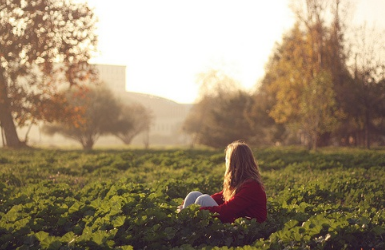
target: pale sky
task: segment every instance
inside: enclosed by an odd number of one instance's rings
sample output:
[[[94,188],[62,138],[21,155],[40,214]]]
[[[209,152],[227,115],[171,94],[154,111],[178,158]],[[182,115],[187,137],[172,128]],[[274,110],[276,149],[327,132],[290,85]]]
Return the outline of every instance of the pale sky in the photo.
[[[191,103],[196,100],[198,91],[196,80],[197,74],[207,71],[211,68],[220,69],[241,83],[242,87],[247,90],[255,88],[257,81],[264,75],[264,65],[267,61],[275,42],[280,41],[283,33],[291,28],[293,23],[292,13],[288,6],[289,0],[272,0],[268,1],[256,0],[108,0],[88,0],[90,6],[95,8],[95,12],[98,16],[99,54],[91,61],[96,63],[124,65],[127,67],[126,78],[127,76],[126,89],[129,91],[145,93],[167,98],[180,103]],[[356,2],[355,15],[357,19],[367,20],[371,23],[385,27],[385,0],[350,0]]]

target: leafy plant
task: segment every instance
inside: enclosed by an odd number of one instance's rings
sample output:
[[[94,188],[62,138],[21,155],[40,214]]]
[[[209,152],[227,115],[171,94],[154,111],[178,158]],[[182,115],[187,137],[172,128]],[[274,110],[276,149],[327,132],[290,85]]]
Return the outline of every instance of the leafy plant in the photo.
[[[5,150],[0,151],[0,159],[8,159],[0,164],[0,249],[217,249],[383,249],[385,233],[385,195],[383,190],[385,157],[382,151],[327,151],[315,153],[292,148],[264,149],[254,149],[260,166],[268,198],[268,220],[263,223],[241,218],[230,224],[224,224],[211,213],[199,210],[198,206],[192,205],[178,213],[176,209],[188,192],[196,189],[210,194],[221,190],[224,167],[222,151],[178,150],[118,150],[102,151],[26,150],[21,151]]]

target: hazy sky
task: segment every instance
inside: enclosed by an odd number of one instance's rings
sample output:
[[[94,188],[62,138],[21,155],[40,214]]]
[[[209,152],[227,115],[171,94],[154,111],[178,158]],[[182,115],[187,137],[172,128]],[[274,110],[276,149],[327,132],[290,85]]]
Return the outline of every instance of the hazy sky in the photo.
[[[197,98],[198,86],[196,82],[196,75],[212,68],[221,69],[238,81],[246,89],[255,88],[257,81],[264,75],[264,65],[268,59],[275,42],[280,40],[283,33],[292,27],[293,22],[292,13],[288,7],[289,0],[275,0],[269,1],[251,0],[97,0],[88,0],[90,6],[94,7],[99,19],[98,27],[99,41],[99,55],[92,62],[99,63],[123,65],[127,66],[127,78],[126,89],[130,91],[147,93],[167,98],[182,103],[191,103]],[[350,0],[356,3],[354,15],[361,20],[368,20],[370,24],[375,22],[377,26],[385,26],[385,0]]]

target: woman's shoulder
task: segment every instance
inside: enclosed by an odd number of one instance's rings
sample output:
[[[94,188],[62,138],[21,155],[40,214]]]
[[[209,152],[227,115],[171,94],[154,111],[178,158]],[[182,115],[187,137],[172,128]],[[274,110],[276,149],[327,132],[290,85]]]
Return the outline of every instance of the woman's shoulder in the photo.
[[[241,186],[241,188],[246,188],[259,189],[263,188],[261,184],[256,180],[252,179],[248,179],[250,180],[246,180]]]

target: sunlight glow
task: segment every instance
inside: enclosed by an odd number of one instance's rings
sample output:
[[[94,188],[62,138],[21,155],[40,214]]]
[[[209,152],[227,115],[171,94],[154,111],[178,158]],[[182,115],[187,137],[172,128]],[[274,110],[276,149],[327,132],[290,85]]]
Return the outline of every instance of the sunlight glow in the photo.
[[[141,1],[127,0],[114,0],[110,1],[96,0],[88,0],[90,6],[95,7],[95,11],[99,18],[98,32],[99,36],[99,54],[92,62],[97,63],[127,65],[127,82],[126,89],[130,91],[147,93],[167,98],[182,103],[191,103],[197,98],[198,88],[196,81],[196,75],[212,68],[218,69],[224,66],[224,71],[236,80],[240,82],[245,89],[255,88],[258,81],[264,74],[264,66],[270,55],[275,42],[280,41],[283,32],[292,27],[293,21],[292,14],[288,6],[290,0],[259,1],[251,0],[236,1],[232,0],[161,0],[145,0]],[[383,0],[369,0],[375,4]]]

